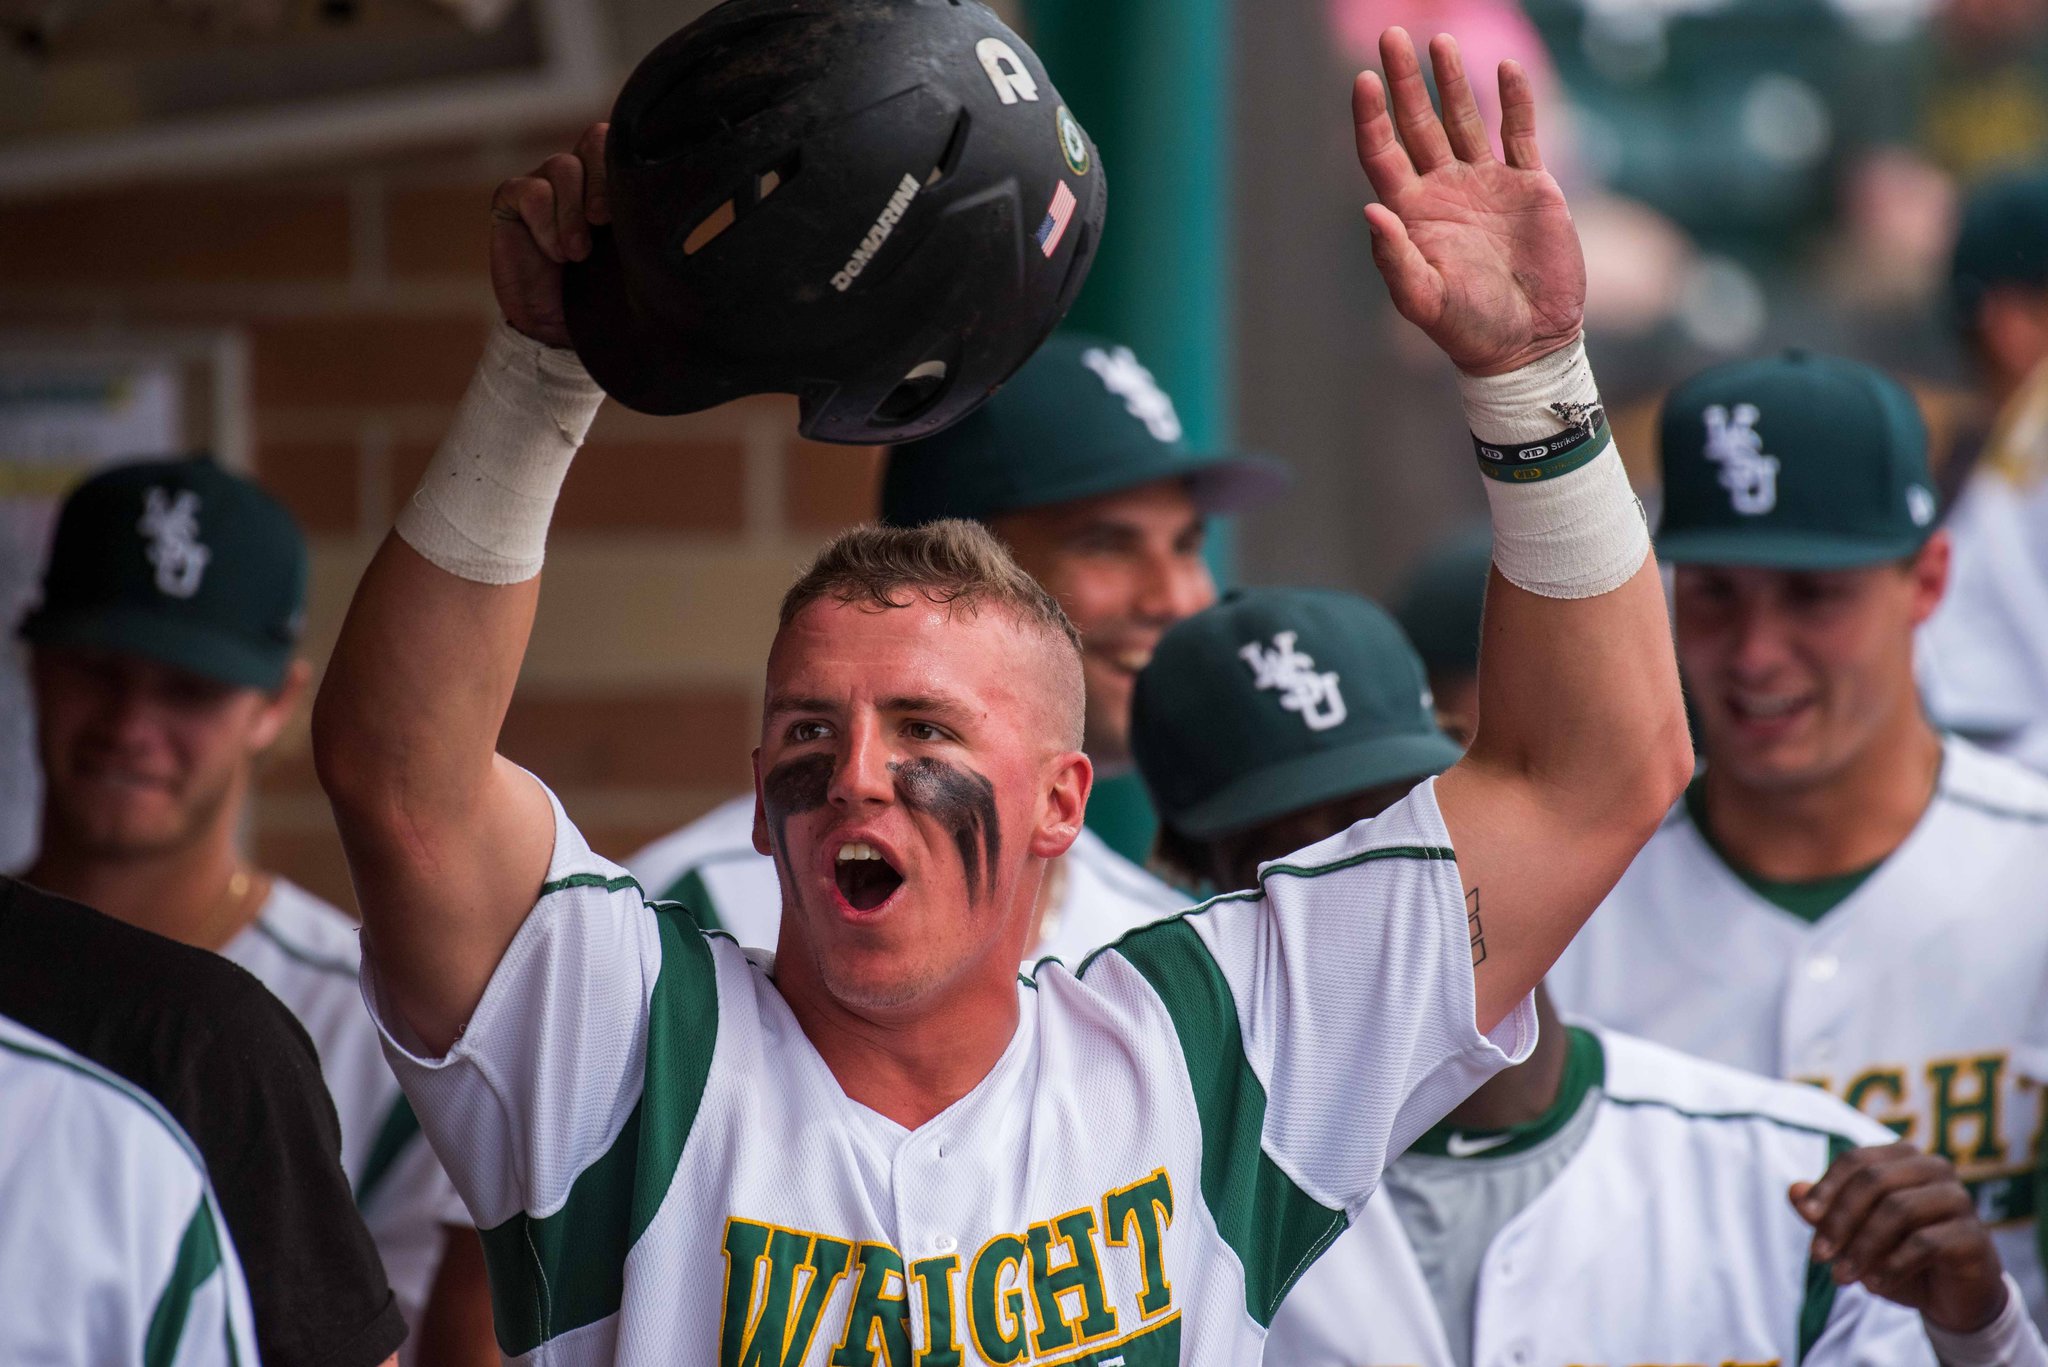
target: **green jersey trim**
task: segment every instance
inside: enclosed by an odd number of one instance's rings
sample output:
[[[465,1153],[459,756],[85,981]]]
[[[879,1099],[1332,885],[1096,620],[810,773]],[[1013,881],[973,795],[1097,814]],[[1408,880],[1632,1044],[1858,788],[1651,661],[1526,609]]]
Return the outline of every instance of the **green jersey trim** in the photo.
[[[1221,1236],[1236,1254],[1244,1270],[1246,1310],[1259,1325],[1267,1327],[1286,1292],[1314,1260],[1349,1225],[1345,1212],[1318,1204],[1266,1155],[1260,1143],[1268,1096],[1245,1055],[1235,1003],[1219,965],[1183,916],[1125,937],[1118,952],[1146,979],[1167,1009],[1181,1044],[1202,1132],[1201,1188]]]
[[[1578,1026],[1567,1027],[1568,1051],[1556,1098],[1539,1117],[1523,1124],[1490,1131],[1457,1126],[1445,1119],[1411,1144],[1410,1152],[1475,1164],[1528,1152],[1561,1131],[1579,1111],[1589,1095],[1604,1083],[1604,1051],[1597,1035]],[[1478,1153],[1453,1152],[1452,1137],[1465,1141],[1494,1139]]]
[[[1853,895],[1884,863],[1882,859],[1860,869],[1809,880],[1775,880],[1764,877],[1733,860],[1716,839],[1707,820],[1704,797],[1704,772],[1685,789],[1683,800],[1685,812],[1707,847],[1736,878],[1761,898],[1810,925],[1816,924],[1829,912]]]
[[[1259,900],[1265,896],[1264,885],[1267,879],[1279,876],[1313,878],[1378,860],[1391,858],[1456,862],[1455,852],[1448,847],[1426,846],[1396,846],[1366,850],[1323,865],[1268,864],[1260,870],[1259,888],[1217,894],[1183,911],[1169,914],[1160,921],[1136,928],[1111,944],[1099,947],[1086,956],[1075,971],[1076,978],[1085,975],[1092,963],[1111,950],[1120,950],[1126,940],[1159,929],[1165,925],[1204,913],[1221,904]],[[1040,959],[1034,969],[1052,959]]]
[[[203,1157],[181,1126],[155,1099],[121,1077],[82,1058],[36,1048],[0,1038],[0,1050],[57,1065],[106,1086],[135,1103],[168,1132],[193,1165],[202,1186],[199,1202],[181,1238],[170,1280],[159,1296],[145,1340],[145,1363],[150,1367],[173,1361],[196,1290],[222,1263],[221,1243],[210,1198],[210,1179]],[[231,1323],[226,1346],[230,1362],[239,1361]]]
[[[1832,1312],[1837,1291],[1831,1272],[1832,1263],[1811,1260],[1807,1269],[1805,1293],[1800,1313],[1797,1363],[1802,1363],[1823,1335]],[[1853,1140],[1837,1135],[1830,1135],[1828,1150],[1828,1166],[1856,1146]]]
[[[354,1197],[358,1210],[365,1209],[383,1181],[388,1177],[397,1160],[408,1144],[422,1133],[420,1123],[408,1099],[401,1094],[388,1111],[371,1146],[368,1157],[355,1187]]]
[[[685,919],[689,909],[666,903],[649,908],[656,920],[662,956],[648,1010],[648,1028],[641,1094],[610,1147],[575,1178],[561,1208],[542,1218],[522,1212],[494,1227],[479,1230],[490,1275],[494,1326],[500,1349],[510,1358],[530,1353],[551,1338],[616,1313],[621,1303],[625,1259],[657,1212],[669,1188],[702,1101],[716,1041],[718,1006],[714,962],[705,936]],[[545,885],[540,896],[570,888],[597,887],[609,892],[640,888],[636,880],[581,873]]]
[[[146,1367],[168,1367],[175,1359],[198,1290],[222,1267],[222,1251],[218,1233],[206,1195],[202,1192],[179,1243],[170,1276],[155,1304],[144,1340],[143,1361]],[[227,1340],[230,1362],[236,1358],[232,1329]]]
[[[266,918],[260,917],[251,924],[258,933],[270,941],[290,959],[318,971],[354,979],[359,975],[357,965],[314,952],[296,943],[272,926]]]

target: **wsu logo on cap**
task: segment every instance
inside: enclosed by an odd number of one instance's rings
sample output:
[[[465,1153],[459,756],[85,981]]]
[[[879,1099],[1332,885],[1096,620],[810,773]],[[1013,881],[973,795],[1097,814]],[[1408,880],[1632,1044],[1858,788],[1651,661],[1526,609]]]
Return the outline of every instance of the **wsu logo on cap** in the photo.
[[[1317,672],[1312,657],[1296,649],[1298,634],[1292,630],[1275,633],[1270,650],[1255,641],[1242,646],[1239,653],[1253,671],[1256,689],[1281,692],[1280,707],[1300,714],[1305,725],[1312,731],[1328,730],[1344,722],[1348,712],[1339,688],[1339,675],[1334,671]]]
[[[173,493],[160,486],[146,491],[145,511],[136,526],[148,543],[145,554],[155,570],[155,585],[163,594],[180,599],[192,597],[198,590],[211,553],[198,539],[197,515],[200,504],[198,493],[189,489]]]
[[[1157,383],[1155,378],[1128,347],[1117,346],[1108,350],[1094,346],[1082,353],[1081,363],[1097,375],[1112,394],[1124,400],[1128,412],[1143,423],[1154,438],[1163,443],[1177,442],[1183,435],[1183,428],[1171,399]]]
[[[1730,409],[1721,405],[1708,406],[1702,415],[1706,430],[1705,457],[1721,466],[1719,482],[1728,491],[1734,512],[1746,516],[1768,514],[1776,505],[1776,476],[1781,465],[1778,459],[1762,452],[1760,435],[1754,429],[1761,416],[1757,406],[1744,403]]]

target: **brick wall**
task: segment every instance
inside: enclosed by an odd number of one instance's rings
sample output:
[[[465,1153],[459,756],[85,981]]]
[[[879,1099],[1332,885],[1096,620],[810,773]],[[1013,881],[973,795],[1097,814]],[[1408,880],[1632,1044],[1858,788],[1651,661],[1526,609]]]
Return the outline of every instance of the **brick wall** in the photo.
[[[0,325],[234,327],[247,339],[256,472],[301,518],[314,548],[308,654],[322,665],[357,577],[443,432],[495,314],[484,273],[488,191],[500,176],[529,167],[558,142],[462,149],[245,182],[176,185],[0,207]],[[650,419],[607,404],[567,484],[554,529],[540,615],[504,739],[504,751],[553,783],[600,850],[617,858],[747,785],[761,671],[778,595],[823,534],[872,510],[875,456],[797,439],[792,401],[760,398],[688,418]],[[257,858],[347,906],[348,884],[324,801],[312,777],[303,716],[268,761],[251,823]]]

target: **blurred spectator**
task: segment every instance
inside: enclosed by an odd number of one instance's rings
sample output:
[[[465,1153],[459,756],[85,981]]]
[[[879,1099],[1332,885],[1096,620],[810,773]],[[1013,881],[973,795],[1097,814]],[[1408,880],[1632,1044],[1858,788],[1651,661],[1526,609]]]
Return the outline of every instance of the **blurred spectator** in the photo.
[[[1961,490],[1948,521],[1956,544],[1949,593],[1922,635],[1922,673],[1929,706],[1937,720],[2038,767],[2048,767],[2048,167],[1993,180],[1971,195],[1956,242],[1952,275],[1953,309],[1981,396],[1997,416],[1978,449],[1957,462],[1946,483]]]
[[[353,920],[285,879],[246,864],[237,847],[257,763],[300,703],[311,671],[294,653],[304,613],[308,552],[292,517],[263,490],[202,457],[117,466],[81,484],[63,505],[39,605],[21,627],[30,645],[44,787],[41,849],[26,879],[99,908],[122,921],[222,955],[257,975],[314,1034],[325,1080],[341,1119],[341,1162],[424,1362],[495,1361],[480,1245],[388,1066],[357,988],[358,936]],[[246,1256],[260,1269],[288,1256],[317,1262],[318,1239],[265,1225],[263,1237],[237,1229]],[[271,1191],[222,1182],[231,1213],[243,1202],[270,1209]],[[257,1286],[257,1311],[269,1358],[279,1309]]]

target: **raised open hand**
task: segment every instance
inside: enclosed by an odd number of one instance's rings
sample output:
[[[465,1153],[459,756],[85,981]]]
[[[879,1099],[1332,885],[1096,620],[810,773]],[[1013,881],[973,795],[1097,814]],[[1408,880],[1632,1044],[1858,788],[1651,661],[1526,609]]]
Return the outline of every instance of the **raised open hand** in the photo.
[[[1381,203],[1366,206],[1375,259],[1399,313],[1424,331],[1460,368],[1474,375],[1504,374],[1569,343],[1581,332],[1586,274],[1580,246],[1562,191],[1542,165],[1534,134],[1534,102],[1528,78],[1516,62],[1503,62],[1499,73],[1505,165],[1495,157],[1453,39],[1439,35],[1430,49],[1444,114],[1434,111],[1410,37],[1397,26],[1380,38],[1386,84],[1375,72],[1361,72],[1354,85],[1353,108],[1358,156]]]
[[[503,181],[493,194],[490,272],[496,298],[506,320],[518,331],[546,345],[565,348],[571,345],[562,305],[562,270],[565,263],[584,259],[590,252],[590,226],[609,222],[604,153],[608,124],[600,123],[588,127],[573,152],[553,154],[530,174]]]

